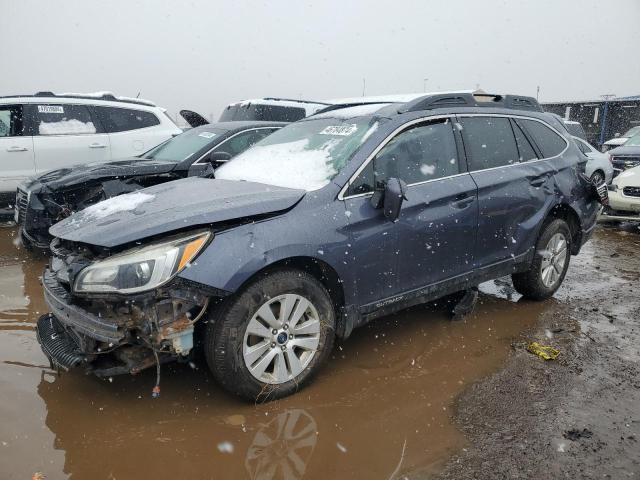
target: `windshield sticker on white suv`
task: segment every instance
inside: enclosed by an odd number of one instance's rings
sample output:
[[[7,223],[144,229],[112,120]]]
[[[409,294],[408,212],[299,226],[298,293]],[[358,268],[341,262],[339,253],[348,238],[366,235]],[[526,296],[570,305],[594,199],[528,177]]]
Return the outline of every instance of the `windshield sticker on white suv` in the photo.
[[[353,134],[357,129],[356,124],[351,124],[349,125],[327,126],[319,133],[323,135],[342,136],[348,136]]]
[[[64,110],[63,106],[55,105],[38,105],[38,113],[43,113],[64,114]]]
[[[199,133],[198,136],[209,139],[214,137],[217,135],[213,132],[209,132],[206,131]]]

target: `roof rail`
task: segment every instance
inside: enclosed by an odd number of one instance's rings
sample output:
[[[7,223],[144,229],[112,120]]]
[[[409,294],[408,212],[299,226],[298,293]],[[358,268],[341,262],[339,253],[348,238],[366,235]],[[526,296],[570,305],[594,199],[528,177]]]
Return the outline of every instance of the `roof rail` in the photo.
[[[301,103],[317,104],[324,105],[330,105],[332,104],[322,101],[305,100],[297,99],[293,99],[274,97],[265,97],[261,99],[263,100],[274,101],[287,101]]]
[[[459,93],[452,93],[431,95],[427,95],[406,103],[397,111],[401,113],[411,112],[441,108],[458,107],[478,107],[501,108],[521,110],[530,110],[543,112],[543,110],[535,98],[531,97],[511,95],[477,94],[463,92]]]
[[[16,95],[0,96],[0,99],[19,98],[52,97],[51,98],[77,99],[90,100],[96,100],[116,102],[134,104],[146,106],[155,107],[155,103],[142,99],[118,97],[109,92],[104,92],[100,94],[78,94],[70,93],[56,94],[50,91],[41,91],[31,95]]]

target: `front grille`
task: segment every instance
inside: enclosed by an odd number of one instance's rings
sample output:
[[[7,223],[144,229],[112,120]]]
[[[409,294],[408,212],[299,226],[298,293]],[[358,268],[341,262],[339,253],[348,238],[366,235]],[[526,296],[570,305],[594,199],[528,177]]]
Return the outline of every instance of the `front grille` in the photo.
[[[624,170],[635,167],[640,165],[640,156],[635,155],[631,156],[632,155],[626,156],[620,155],[618,156],[612,156],[611,161],[615,169],[623,171]]]
[[[636,197],[640,197],[640,187],[624,187],[623,190],[623,194],[626,196]]]
[[[20,189],[17,189],[16,198],[16,203],[15,207],[17,212],[16,219],[17,223],[24,224],[26,216],[28,205],[29,198],[28,193]]]

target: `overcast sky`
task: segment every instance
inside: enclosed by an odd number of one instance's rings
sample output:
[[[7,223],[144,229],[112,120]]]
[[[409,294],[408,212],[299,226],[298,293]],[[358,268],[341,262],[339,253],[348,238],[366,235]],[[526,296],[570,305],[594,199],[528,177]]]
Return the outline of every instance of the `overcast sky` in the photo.
[[[188,1],[0,0],[0,95],[35,92],[39,90],[86,92],[106,89],[120,95],[145,97],[174,112],[185,107],[216,118],[227,103],[244,99],[268,96],[313,99],[360,96],[366,79],[366,95],[421,92],[460,89],[480,87],[490,92],[534,95],[539,84],[541,101],[593,99],[603,94],[640,95],[640,64],[636,55],[640,40],[640,0],[576,0],[316,1]]]

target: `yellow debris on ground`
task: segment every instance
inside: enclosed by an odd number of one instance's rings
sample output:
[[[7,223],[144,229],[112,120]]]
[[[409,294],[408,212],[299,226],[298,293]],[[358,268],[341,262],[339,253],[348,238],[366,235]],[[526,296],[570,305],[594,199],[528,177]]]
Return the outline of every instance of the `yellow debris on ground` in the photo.
[[[560,351],[550,346],[541,345],[537,342],[532,342],[527,346],[527,350],[545,360],[554,360],[559,356]]]

